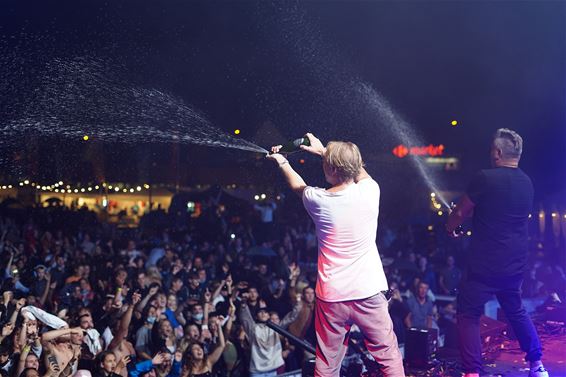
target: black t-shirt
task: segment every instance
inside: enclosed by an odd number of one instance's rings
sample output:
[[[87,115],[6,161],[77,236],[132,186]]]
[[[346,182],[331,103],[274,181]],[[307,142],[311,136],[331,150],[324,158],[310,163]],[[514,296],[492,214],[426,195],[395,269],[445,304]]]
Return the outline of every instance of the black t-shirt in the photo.
[[[532,209],[533,195],[533,186],[529,177],[519,168],[498,167],[479,171],[468,187],[467,193],[471,201],[475,204],[473,218],[473,231],[469,261],[470,272],[474,274],[492,276],[512,276],[522,274],[525,270],[528,251],[528,216]]]

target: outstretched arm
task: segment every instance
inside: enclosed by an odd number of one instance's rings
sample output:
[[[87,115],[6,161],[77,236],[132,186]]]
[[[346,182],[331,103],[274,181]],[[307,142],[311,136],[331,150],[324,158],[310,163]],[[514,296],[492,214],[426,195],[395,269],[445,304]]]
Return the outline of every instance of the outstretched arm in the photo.
[[[222,329],[221,323],[217,318],[215,319],[216,323],[217,328],[218,326],[219,332],[218,330],[219,343],[215,350],[211,353],[208,359],[208,360],[210,364],[210,369],[212,369],[212,366],[218,361],[222,354],[224,350],[225,346],[225,340],[224,335]]]
[[[278,165],[284,177],[292,191],[296,193],[297,195],[302,196],[304,190],[307,185],[303,179],[291,166],[288,160],[282,155],[276,152],[279,150],[280,146],[277,146],[272,149],[274,153],[267,156],[268,159],[275,161]]]
[[[267,157],[277,162],[288,184],[292,190],[300,196],[302,196],[304,189],[307,185],[303,179],[290,165],[288,161],[285,157],[278,153],[282,146],[280,145],[272,147],[271,152],[274,153],[267,156]],[[301,149],[315,155],[322,157],[326,151],[326,149],[320,140],[311,133],[307,133],[305,136],[309,139],[309,145],[300,145]]]
[[[131,321],[134,308],[139,302],[141,299],[141,295],[138,293],[134,293],[132,297],[132,302],[129,306],[125,313],[121,318],[119,328],[116,335],[112,340],[112,341],[107,348],[111,350],[119,345],[121,341],[125,338]]]

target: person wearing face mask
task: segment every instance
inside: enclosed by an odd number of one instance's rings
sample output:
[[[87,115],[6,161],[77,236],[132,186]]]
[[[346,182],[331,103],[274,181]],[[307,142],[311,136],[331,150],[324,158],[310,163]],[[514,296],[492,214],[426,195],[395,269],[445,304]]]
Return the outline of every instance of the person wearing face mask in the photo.
[[[204,309],[202,305],[201,304],[197,304],[192,307],[191,312],[191,316],[194,323],[200,326],[203,324],[204,314]]]
[[[240,310],[240,318],[242,325],[251,345],[251,353],[249,371],[251,377],[276,377],[278,368],[284,365],[284,361],[282,355],[282,348],[279,336],[276,332],[267,326],[266,323],[270,318],[269,310],[263,301],[260,301],[256,316],[256,322],[253,318],[245,299],[244,298]]]
[[[138,356],[140,360],[151,360],[151,334],[153,326],[157,319],[156,315],[157,311],[157,307],[151,305],[146,308],[144,317],[145,319],[143,326],[138,329],[136,333],[135,344],[135,349]]]

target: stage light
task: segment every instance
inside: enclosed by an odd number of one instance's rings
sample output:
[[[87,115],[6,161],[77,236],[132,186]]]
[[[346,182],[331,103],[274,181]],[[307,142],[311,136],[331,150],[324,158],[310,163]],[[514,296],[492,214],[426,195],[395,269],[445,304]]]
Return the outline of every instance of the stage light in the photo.
[[[550,215],[554,218],[558,216],[558,214],[554,212]]]
[[[97,186],[96,184],[95,189],[98,190],[99,188],[98,184]]]
[[[235,239],[236,237],[236,236],[233,232],[230,236],[231,239]]]
[[[58,183],[59,185],[63,185],[63,181],[59,181]]]
[[[304,159],[300,159],[299,162],[300,164],[304,164],[305,162],[305,160]]]
[[[258,201],[260,197],[258,196],[260,195],[255,195],[254,198],[257,202]]]
[[[25,185],[29,184],[29,180],[25,180],[24,183]]]
[[[146,183],[145,185],[144,183],[144,188],[147,189],[151,188],[150,187],[150,185]]]
[[[529,219],[532,218],[532,214],[529,214],[528,217]]]
[[[436,196],[437,195],[433,192],[430,194],[431,198],[435,198]]]
[[[114,189],[117,193],[119,191],[119,187],[115,187]]]
[[[88,135],[84,135],[83,138],[84,141],[88,141],[89,140],[89,136]]]
[[[141,186],[137,186],[136,189],[137,191],[141,191],[142,187],[141,189]]]
[[[439,211],[437,212],[438,216],[442,216],[443,215],[443,211]]]
[[[239,129],[235,129],[234,132],[235,135],[239,135],[241,131]]]
[[[88,187],[88,191],[92,191],[92,187]]]
[[[470,231],[468,231],[466,232],[467,236],[471,236],[472,234],[472,232]]]
[[[130,190],[131,194],[132,193],[135,191],[132,187]]]
[[[261,194],[261,199],[265,199],[266,198],[266,194]]]
[[[433,226],[431,225],[430,225],[427,227],[428,231],[432,231],[433,230]]]
[[[83,188],[80,189],[81,192],[85,192],[85,189]]]
[[[114,188],[112,187],[114,186],[110,185],[109,184],[108,189],[112,190]]]
[[[456,120],[452,120],[451,125],[453,126],[457,126],[458,122]]]
[[[78,193],[78,189],[74,189],[74,191],[73,189],[74,193]]]

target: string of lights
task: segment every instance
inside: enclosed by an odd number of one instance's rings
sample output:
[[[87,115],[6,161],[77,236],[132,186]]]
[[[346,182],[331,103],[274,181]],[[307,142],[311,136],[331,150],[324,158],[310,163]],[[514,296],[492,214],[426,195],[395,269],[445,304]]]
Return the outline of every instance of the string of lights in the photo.
[[[42,192],[67,193],[93,193],[100,192],[109,193],[114,192],[131,193],[140,192],[143,190],[149,190],[151,186],[147,183],[140,185],[133,185],[121,183],[110,183],[104,182],[96,184],[80,185],[82,184],[66,184],[62,181],[46,185],[38,183],[26,179],[16,184],[5,184],[0,186],[0,189],[5,190],[19,188],[31,187]]]

